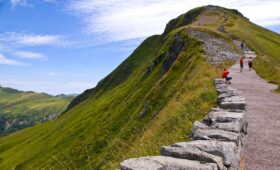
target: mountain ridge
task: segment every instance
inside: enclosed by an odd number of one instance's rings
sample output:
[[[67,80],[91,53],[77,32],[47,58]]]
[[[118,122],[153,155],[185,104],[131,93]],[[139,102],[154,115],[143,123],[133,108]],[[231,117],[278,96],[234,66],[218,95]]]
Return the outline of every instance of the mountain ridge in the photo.
[[[116,169],[121,161],[127,158],[147,155],[158,154],[158,148],[163,145],[167,145],[180,140],[186,140],[186,135],[190,134],[190,130],[193,122],[205,116],[211,107],[215,107],[217,94],[213,86],[213,78],[220,76],[221,69],[234,63],[239,54],[238,49],[232,42],[232,38],[237,38],[243,41],[257,53],[258,57],[255,62],[256,69],[264,78],[273,80],[277,83],[280,78],[270,73],[278,73],[279,62],[271,62],[280,60],[276,55],[280,50],[276,45],[280,37],[250,22],[234,10],[210,6],[195,9],[200,11],[188,25],[180,25],[181,18],[174,21],[175,26],[170,26],[169,32],[165,35],[156,35],[146,39],[125,61],[99,83],[97,87],[86,91],[74,99],[66,111],[57,119],[5,137],[0,139],[0,168],[6,169],[12,167],[22,169],[34,168],[55,169]],[[209,59],[216,50],[218,54],[213,65]],[[273,66],[263,68],[263,64]],[[192,29],[196,31],[192,35]],[[202,36],[201,32],[208,36]],[[259,42],[255,42],[256,37]]]

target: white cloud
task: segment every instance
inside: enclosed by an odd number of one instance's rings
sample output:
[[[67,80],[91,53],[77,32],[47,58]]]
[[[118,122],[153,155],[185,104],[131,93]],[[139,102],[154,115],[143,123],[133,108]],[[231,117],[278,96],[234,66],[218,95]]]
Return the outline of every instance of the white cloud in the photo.
[[[237,9],[243,13],[253,21],[260,25],[275,24],[280,24],[279,18],[280,16],[279,10],[280,2],[279,0],[270,0],[266,1],[256,0],[229,0],[225,1],[217,0],[198,0],[194,1],[190,0],[141,0],[137,1],[133,0],[108,0],[104,1],[96,0],[70,0],[67,8],[70,12],[82,17],[85,24],[85,32],[93,34],[96,36],[100,36],[104,39],[110,39],[111,41],[115,41],[145,37],[155,34],[159,34],[163,32],[166,23],[171,19],[195,7],[211,4]]]
[[[27,66],[27,64],[14,60],[9,59],[4,56],[4,55],[0,53],[0,64],[9,65],[23,66]]]
[[[15,43],[19,45],[29,46],[33,46],[50,45],[59,45],[63,44],[63,42],[62,37],[57,35],[41,34],[29,34],[25,33],[9,32],[5,32],[7,33],[0,34],[0,42],[10,43]]]
[[[71,42],[72,38],[67,38],[63,40],[61,36],[53,35],[20,34],[16,35],[21,37],[16,42],[26,45],[54,45],[66,47],[94,45],[102,42],[121,41],[119,40],[135,39],[141,37],[146,37],[155,34],[159,34],[163,32],[166,23],[171,19],[195,7],[211,4],[237,9],[254,22],[263,26],[280,24],[280,14],[278,9],[280,5],[280,0],[268,0],[264,1],[260,0],[229,0],[225,1],[217,0],[175,0],[141,0],[137,1],[133,0],[108,0],[104,1],[98,0],[68,0],[62,3],[56,0],[39,0],[43,2],[50,3],[68,4],[66,6],[69,13],[77,15],[82,18],[85,25],[83,29],[85,33],[93,34],[94,36],[90,38],[73,38],[76,40]],[[13,6],[19,5],[30,4],[34,1],[30,0],[10,0]]]
[[[46,34],[25,33],[23,32],[3,32],[5,33],[0,33],[0,49],[1,51],[1,46],[3,43],[3,48],[9,49],[10,51],[19,47],[24,47],[45,46],[51,46],[63,48],[77,47],[84,46],[88,46],[97,42],[91,38],[87,36],[78,35],[72,36],[74,35],[66,35]]]
[[[59,40],[59,36],[53,35],[22,35],[24,36],[19,36],[17,40],[17,42],[21,44],[33,46],[40,45],[49,45],[56,44]]]
[[[258,24],[263,26],[274,25],[280,25],[280,14],[279,10],[280,6],[280,1],[278,0],[259,1],[255,0],[249,0],[250,4],[242,5],[238,6],[238,9],[247,17],[254,22]]]
[[[15,55],[21,58],[32,59],[36,59],[45,60],[47,59],[45,55],[43,54],[30,51],[18,51],[14,52],[14,54]]]

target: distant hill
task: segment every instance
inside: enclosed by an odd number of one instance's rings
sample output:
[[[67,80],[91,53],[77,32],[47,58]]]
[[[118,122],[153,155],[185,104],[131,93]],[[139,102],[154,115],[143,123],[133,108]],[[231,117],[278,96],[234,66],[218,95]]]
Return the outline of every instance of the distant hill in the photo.
[[[215,107],[217,95],[213,83],[214,77],[220,77],[222,68],[233,64],[242,54],[240,47],[236,46],[233,40],[241,40],[258,54],[254,62],[254,67],[260,75],[270,81],[280,84],[280,35],[259,26],[251,22],[239,12],[235,10],[212,6],[204,6],[189,11],[170,21],[162,35],[155,35],[148,38],[121,64],[100,82],[95,88],[89,89],[74,99],[63,114],[53,121],[38,125],[4,137],[0,139],[0,169],[115,169],[119,168],[119,162],[125,159],[133,157],[159,154],[158,147],[181,141],[187,140],[190,133],[193,122],[205,116],[211,107]]]
[[[0,135],[6,135],[9,133],[25,128],[32,126],[39,123],[54,119],[63,111],[64,111],[67,106],[73,98],[68,96],[52,96],[44,93],[26,92],[21,91],[14,89],[0,86]]]

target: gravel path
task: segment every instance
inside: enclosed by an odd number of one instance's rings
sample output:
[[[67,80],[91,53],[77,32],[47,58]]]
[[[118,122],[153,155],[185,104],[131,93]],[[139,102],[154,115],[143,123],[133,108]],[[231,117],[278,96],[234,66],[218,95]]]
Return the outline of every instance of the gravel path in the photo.
[[[243,94],[247,102],[247,119],[249,124],[248,129],[248,134],[245,142],[244,151],[245,166],[246,170],[280,170],[280,95],[270,92],[278,86],[268,83],[262,79],[256,74],[254,70],[248,72],[247,62],[244,62],[245,68],[241,74],[240,72],[239,63],[232,66],[230,70],[230,73],[233,78],[231,86],[243,92]]]

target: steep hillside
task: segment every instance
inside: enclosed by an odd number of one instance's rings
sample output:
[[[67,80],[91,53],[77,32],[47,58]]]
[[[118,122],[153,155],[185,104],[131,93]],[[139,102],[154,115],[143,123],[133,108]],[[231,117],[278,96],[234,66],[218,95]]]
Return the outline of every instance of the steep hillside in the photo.
[[[242,53],[235,45],[232,40],[238,38],[248,43],[251,48],[258,48],[253,41],[242,39],[246,35],[243,30],[262,33],[262,38],[273,34],[277,45],[279,36],[250,22],[236,11],[212,6],[207,6],[194,9],[169,22],[163,34],[149,37],[118,67],[98,84],[96,88],[90,89],[79,96],[69,105],[68,110],[57,119],[10,135],[0,139],[0,169],[7,169],[11,168],[20,169],[40,168],[51,169],[116,169],[121,161],[130,157],[158,154],[158,148],[163,145],[167,145],[181,140],[185,140],[194,121],[200,119],[207,114],[210,108],[216,105],[216,94],[213,84],[213,78],[220,75],[220,69],[238,59]],[[268,62],[272,62],[272,54],[263,52],[268,56]],[[256,67],[261,70],[262,66],[256,62]],[[263,49],[267,44],[259,43]],[[269,43],[265,37],[260,40]],[[269,67],[266,71],[272,73]],[[272,49],[277,51],[278,47]]]
[[[10,88],[5,88],[0,86],[0,136],[28,127],[32,126],[41,122],[44,122],[48,120],[51,120],[58,116],[66,107],[72,99],[74,97],[60,96],[52,96],[45,94],[41,94],[33,92],[24,92],[20,91]]]

